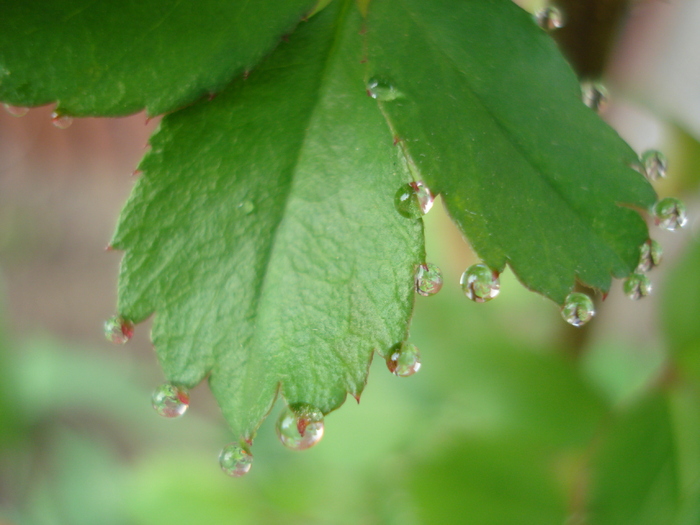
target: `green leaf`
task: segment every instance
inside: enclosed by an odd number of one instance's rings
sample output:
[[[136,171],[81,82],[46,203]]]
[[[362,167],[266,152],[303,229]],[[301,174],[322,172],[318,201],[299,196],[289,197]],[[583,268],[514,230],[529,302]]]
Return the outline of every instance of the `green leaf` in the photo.
[[[383,354],[404,339],[412,307],[415,268],[424,258],[422,222],[403,218],[393,207],[394,193],[410,177],[397,161],[396,147],[376,106],[363,90],[359,14],[351,1],[334,3],[301,27],[246,79],[239,79],[213,101],[205,101],[166,117],[151,142],[152,150],[139,167],[144,171],[123,213],[112,245],[125,251],[119,285],[119,314],[139,323],[155,311],[152,338],[168,380],[192,387],[206,376],[234,432],[250,439],[280,390],[289,403],[310,403],[326,413],[341,405],[348,392],[358,397],[363,388],[373,351]]]
[[[33,106],[55,102],[60,113],[81,116],[95,115],[116,116],[137,112],[145,107],[151,116],[181,107],[204,95],[221,90],[236,75],[253,67],[317,2],[313,0],[258,0],[254,1],[184,0],[165,2],[158,0],[45,0],[39,3],[20,0],[6,0],[0,18],[0,100],[17,106]]]
[[[631,166],[639,161],[633,151],[581,101],[578,81],[548,35],[539,29],[528,14],[508,0],[373,0],[369,5],[367,28],[369,68],[367,82],[379,84],[379,103],[418,177],[443,198],[448,211],[484,262],[500,272],[507,263],[526,286],[562,304],[576,280],[607,292],[612,276],[620,278],[630,274],[638,262],[638,248],[648,237],[646,225],[634,207],[649,209],[656,199],[653,189]]]

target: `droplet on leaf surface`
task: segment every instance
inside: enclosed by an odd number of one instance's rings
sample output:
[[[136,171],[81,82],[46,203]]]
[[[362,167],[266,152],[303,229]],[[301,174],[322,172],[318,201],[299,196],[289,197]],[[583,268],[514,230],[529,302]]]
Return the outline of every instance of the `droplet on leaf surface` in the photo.
[[[152,397],[152,405],[155,411],[161,416],[169,418],[174,418],[182,416],[186,411],[189,405],[189,395],[186,390],[170,383],[165,383],[154,390]]]
[[[132,322],[118,315],[116,315],[104,322],[104,330],[106,339],[111,342],[117,344],[124,344],[130,340],[134,332],[134,326]]]
[[[395,196],[395,206],[397,210],[402,216],[412,219],[417,219],[429,212],[434,203],[434,196],[428,187],[420,181],[416,181],[403,185],[397,192]]]
[[[671,197],[663,199],[656,203],[654,210],[655,220],[657,225],[667,230],[672,231],[685,226],[687,222],[687,215],[685,205],[678,199]]]
[[[581,293],[575,292],[569,294],[566,299],[561,311],[562,317],[570,324],[576,327],[582,326],[591,320],[595,313],[594,305],[592,300],[588,295]]]
[[[640,250],[640,259],[637,267],[634,273],[645,273],[660,265],[662,258],[662,249],[659,243],[654,240],[650,239],[641,245]]]
[[[250,201],[243,201],[238,205],[238,209],[244,214],[247,215],[251,213],[255,210],[255,205]]]
[[[25,116],[28,112],[30,108],[18,106],[14,106],[7,104],[3,104],[5,111],[9,114],[15,117],[20,117]]]
[[[547,6],[539,10],[535,15],[535,19],[539,26],[546,31],[551,31],[562,28],[564,25],[564,18],[560,9],[554,6]]]
[[[406,342],[396,346],[386,360],[387,366],[390,372],[400,377],[408,377],[419,371],[421,367],[420,354],[418,348],[412,343]]]
[[[442,289],[443,282],[441,270],[436,265],[429,263],[424,263],[419,266],[416,272],[415,280],[417,293],[423,296],[429,296],[437,293]]]
[[[244,448],[235,442],[227,445],[221,450],[219,457],[219,463],[223,472],[232,477],[240,477],[248,473],[252,466],[253,456]]]
[[[286,408],[281,414],[276,424],[276,432],[281,442],[288,448],[295,450],[304,450],[314,446],[322,439],[324,432],[324,417],[322,412],[313,406],[304,404],[296,404]]]
[[[641,156],[640,160],[644,169],[644,173],[648,180],[653,181],[666,176],[667,170],[667,160],[664,154],[657,150],[652,149],[644,152]]]
[[[462,274],[460,282],[465,295],[470,299],[478,303],[483,303],[489,301],[497,296],[500,291],[500,282],[498,274],[485,264],[476,264],[471,266]]]
[[[60,129],[66,129],[71,126],[72,122],[73,122],[73,118],[69,116],[63,115],[57,112],[53,112],[51,116],[52,124],[56,127]]]
[[[383,79],[372,77],[367,84],[367,92],[374,99],[385,102],[392,101],[400,97],[401,93],[389,82]]]
[[[601,83],[588,81],[581,84],[582,98],[585,105],[594,110],[600,113],[606,109],[609,99],[608,91]]]
[[[623,290],[625,294],[628,297],[633,300],[637,300],[650,294],[652,290],[652,284],[650,280],[646,275],[635,273],[630,276],[623,284]]]

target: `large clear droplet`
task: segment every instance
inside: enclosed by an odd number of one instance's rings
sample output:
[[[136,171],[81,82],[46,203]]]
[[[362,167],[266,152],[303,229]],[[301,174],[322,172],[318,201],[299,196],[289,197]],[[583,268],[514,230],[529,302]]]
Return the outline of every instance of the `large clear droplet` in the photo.
[[[443,282],[441,270],[436,265],[429,263],[424,263],[419,266],[416,272],[415,283],[417,293],[423,296],[429,296],[437,293],[442,289]]]
[[[582,98],[585,105],[594,110],[600,113],[606,109],[609,99],[608,91],[601,83],[588,81],[581,84]]]
[[[641,245],[640,250],[640,257],[638,265],[634,273],[645,273],[660,265],[662,258],[662,249],[659,243],[654,240],[650,239]]]
[[[15,117],[20,117],[25,116],[28,112],[30,108],[18,106],[14,106],[7,104],[3,104],[5,111],[9,114]]]
[[[653,181],[666,176],[667,170],[667,160],[664,154],[656,150],[646,150],[641,156],[640,160],[644,169],[644,173],[648,180]]]
[[[71,116],[63,115],[57,112],[53,112],[51,116],[52,124],[56,127],[60,129],[66,129],[72,125],[73,119]]]
[[[367,83],[367,91],[370,96],[375,99],[386,102],[395,100],[402,95],[390,82],[373,76]]]
[[[485,264],[475,264],[468,268],[463,274],[460,281],[463,291],[468,298],[478,303],[483,303],[489,301],[497,296],[500,291],[500,282],[498,273],[494,271]]]
[[[117,344],[124,344],[130,340],[134,332],[134,326],[132,322],[118,315],[116,315],[104,322],[104,331],[106,339],[111,342]]]
[[[253,456],[245,449],[235,442],[227,445],[221,450],[219,457],[219,463],[223,472],[232,477],[240,477],[248,473],[251,468],[253,460]]]
[[[561,311],[562,317],[570,324],[576,327],[582,326],[591,320],[595,313],[594,304],[590,297],[585,294],[575,292],[569,294],[566,299],[563,307]]]
[[[429,212],[433,205],[435,197],[427,186],[423,182],[417,181],[403,185],[397,192],[395,196],[395,206],[397,210],[402,216],[412,219],[417,219]]]
[[[535,15],[535,19],[539,26],[546,31],[551,31],[562,28],[564,25],[564,18],[560,9],[554,6],[547,6],[538,11]]]
[[[632,274],[623,284],[623,291],[631,300],[637,300],[650,294],[652,290],[652,284],[649,278],[643,274]]]
[[[189,405],[189,395],[187,391],[170,383],[165,383],[154,390],[152,397],[152,405],[155,411],[161,416],[169,418],[174,418],[182,416],[186,411]]]
[[[400,377],[407,377],[412,375],[419,371],[421,367],[420,354],[418,348],[411,343],[406,342],[396,346],[386,360],[387,366],[390,372]]]
[[[313,406],[305,404],[295,404],[285,409],[281,414],[276,424],[276,432],[281,442],[288,448],[295,450],[304,450],[314,446],[322,439],[324,432],[324,417],[322,412]]]
[[[685,205],[679,200],[675,198],[669,197],[663,199],[656,203],[654,210],[655,220],[657,225],[667,230],[672,231],[685,226],[687,222],[687,215]]]

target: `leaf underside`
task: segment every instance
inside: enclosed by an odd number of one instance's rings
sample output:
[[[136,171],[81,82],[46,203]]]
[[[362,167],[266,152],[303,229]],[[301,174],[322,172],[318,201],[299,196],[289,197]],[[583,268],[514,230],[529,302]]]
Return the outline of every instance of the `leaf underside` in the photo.
[[[500,271],[508,263],[524,285],[562,304],[577,279],[589,286],[607,292],[613,277],[626,277],[638,263],[638,247],[649,237],[645,222],[633,208],[650,209],[657,197],[645,178],[631,167],[639,162],[636,154],[594,112],[581,103],[578,81],[548,35],[536,27],[531,16],[508,0],[373,0],[368,8],[367,33],[370,65],[367,78],[390,84],[399,94],[394,100],[380,102],[387,119],[418,174],[434,192],[441,194],[449,212],[485,264]]]
[[[156,310],[152,336],[168,380],[191,387],[209,374],[210,385],[233,429],[248,440],[269,410],[279,387],[289,403],[310,403],[326,413],[343,403],[347,392],[358,396],[363,388],[373,351],[386,354],[392,346],[404,340],[413,302],[413,273],[423,258],[422,222],[402,218],[393,207],[394,192],[410,178],[396,160],[396,147],[378,109],[362,88],[360,17],[350,2],[337,2],[304,25],[246,80],[238,80],[212,102],[202,102],[165,118],[151,142],[152,150],[139,167],[143,172],[124,211],[112,245],[125,251],[120,281],[119,313],[138,322]]]
[[[508,264],[525,285],[561,304],[577,281],[607,292],[612,278],[629,275],[637,263],[639,245],[648,238],[646,224],[636,209],[650,209],[656,198],[652,188],[632,166],[639,162],[634,152],[581,101],[577,79],[548,36],[511,0],[377,0],[359,2],[336,0],[300,26],[265,59],[253,67],[306,14],[327,2],[303,0],[137,2],[49,1],[41,12],[13,0],[0,19],[0,100],[25,107],[56,101],[60,112],[76,115],[122,115],[144,108],[156,115],[201,100],[164,118],[139,169],[143,172],[122,214],[112,245],[125,251],[119,282],[119,314],[138,323],[155,312],[152,337],[167,380],[190,388],[206,377],[233,431],[250,440],[280,392],[289,403],[308,403],[327,413],[363,390],[373,351],[384,355],[405,339],[413,305],[414,271],[425,259],[421,221],[402,218],[392,206],[396,190],[414,177],[441,195],[450,214],[484,262],[500,272]],[[371,100],[364,85],[376,79],[393,88],[393,100]],[[222,91],[213,101],[201,99],[203,93]]]
[[[158,0],[44,0],[39,4],[22,0],[5,0],[0,19],[0,100],[14,105],[29,107],[56,102],[59,113],[77,116],[120,116],[146,109],[150,115],[157,115],[183,106],[204,95],[221,90],[236,75],[252,67],[314,7],[315,0],[257,0],[253,1],[185,0],[166,2]]]

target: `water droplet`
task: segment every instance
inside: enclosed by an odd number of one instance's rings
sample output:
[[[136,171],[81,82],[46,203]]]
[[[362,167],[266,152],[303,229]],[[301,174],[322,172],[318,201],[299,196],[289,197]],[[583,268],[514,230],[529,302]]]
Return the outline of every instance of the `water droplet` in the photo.
[[[468,298],[478,303],[483,303],[489,301],[497,296],[500,291],[500,282],[498,273],[494,271],[485,264],[476,264],[469,267],[462,275],[460,281],[463,291]]]
[[[14,106],[7,104],[3,104],[5,111],[9,114],[15,117],[20,117],[25,116],[28,112],[30,108],[18,106]]]
[[[586,106],[600,113],[606,109],[608,103],[609,97],[607,89],[599,82],[585,82],[581,84],[582,95],[582,99]]]
[[[104,326],[105,337],[109,341],[116,344],[124,344],[130,340],[134,332],[134,326],[132,322],[123,318],[123,317],[116,315],[105,321]]]
[[[637,300],[650,294],[652,290],[652,284],[650,280],[646,275],[635,273],[630,276],[623,284],[623,291],[631,300]]]
[[[551,31],[562,28],[564,25],[564,18],[560,9],[554,6],[547,6],[538,11],[535,15],[536,21],[541,28],[547,31]]]
[[[656,150],[646,150],[641,156],[642,165],[644,169],[644,173],[648,180],[653,181],[666,176],[667,168],[667,160],[664,154]]]
[[[385,80],[374,77],[367,82],[367,92],[371,97],[380,101],[386,101],[384,102],[392,101],[398,98],[402,95],[391,83]]]
[[[578,293],[574,292],[569,294],[566,299],[561,311],[562,317],[570,324],[576,327],[582,326],[591,320],[595,313],[593,302],[590,297],[582,293]]]
[[[238,209],[243,213],[247,215],[251,213],[255,210],[255,205],[250,201],[243,201],[238,205]]]
[[[60,129],[66,129],[72,125],[73,119],[71,116],[63,115],[57,112],[53,112],[51,116],[52,124],[56,127]]]
[[[219,457],[219,463],[223,472],[232,477],[240,477],[248,473],[251,468],[253,460],[253,456],[244,448],[235,442],[227,444],[221,451]]]
[[[296,404],[286,408],[281,414],[276,424],[276,432],[281,442],[287,447],[293,450],[305,450],[317,444],[323,436],[324,430],[323,413],[311,405],[301,404]]]
[[[419,266],[415,277],[415,284],[417,293],[423,296],[429,296],[437,293],[442,289],[443,282],[441,270],[436,265],[429,263],[424,263]]]
[[[170,383],[165,383],[154,390],[152,397],[152,405],[158,414],[164,417],[171,418],[175,418],[183,415],[186,411],[189,405],[189,395],[187,391]]]
[[[417,219],[429,212],[433,205],[435,197],[427,186],[419,181],[404,184],[397,192],[395,196],[395,206],[397,210],[402,216],[412,219]]]
[[[400,377],[407,377],[412,375],[419,371],[421,367],[420,354],[418,348],[411,343],[406,342],[395,346],[386,361],[387,367],[390,372]]]
[[[660,245],[657,241],[649,239],[640,246],[640,257],[638,265],[634,273],[645,273],[660,265],[662,258],[662,249]]]
[[[657,225],[667,230],[672,231],[685,226],[687,222],[687,215],[685,206],[679,199],[668,197],[657,202],[654,208],[655,221]]]

